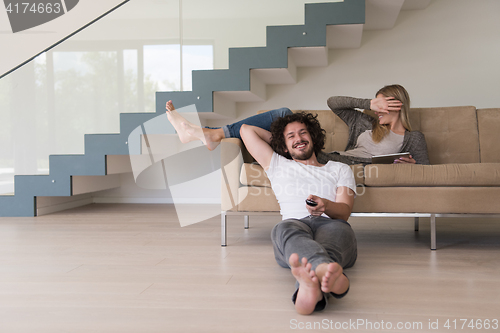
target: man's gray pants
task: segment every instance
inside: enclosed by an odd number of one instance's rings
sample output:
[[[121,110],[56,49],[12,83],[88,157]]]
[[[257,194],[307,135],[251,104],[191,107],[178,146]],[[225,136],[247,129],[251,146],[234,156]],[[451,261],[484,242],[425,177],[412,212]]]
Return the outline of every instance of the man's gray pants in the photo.
[[[274,227],[271,234],[274,250],[275,257],[278,264],[285,268],[290,268],[289,259],[290,255],[294,253],[298,254],[300,261],[304,256],[312,266],[313,271],[319,264],[326,263],[336,262],[344,268],[348,268],[353,266],[357,257],[357,244],[354,232],[349,224],[344,220],[310,216],[300,219],[291,219],[283,220]],[[317,310],[321,310],[326,304],[323,306],[318,303]],[[296,291],[292,299],[296,298]]]

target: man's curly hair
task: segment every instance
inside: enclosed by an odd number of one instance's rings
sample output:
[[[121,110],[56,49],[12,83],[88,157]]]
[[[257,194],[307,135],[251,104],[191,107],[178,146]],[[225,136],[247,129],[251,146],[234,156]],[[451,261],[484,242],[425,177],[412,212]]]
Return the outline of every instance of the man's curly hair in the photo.
[[[271,124],[270,133],[271,131],[271,140],[270,145],[275,152],[291,160],[291,155],[286,151],[286,147],[284,131],[286,126],[290,123],[297,122],[305,124],[308,131],[311,137],[313,145],[313,149],[316,155],[324,148],[325,138],[325,130],[322,129],[316,115],[302,111],[278,118]]]

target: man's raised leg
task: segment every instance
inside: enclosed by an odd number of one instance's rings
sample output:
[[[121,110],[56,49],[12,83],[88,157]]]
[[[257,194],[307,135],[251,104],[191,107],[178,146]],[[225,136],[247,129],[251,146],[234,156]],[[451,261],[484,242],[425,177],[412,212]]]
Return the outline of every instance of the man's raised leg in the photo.
[[[225,137],[222,129],[213,129],[201,128],[200,126],[193,124],[188,121],[177,112],[171,101],[166,102],[166,110],[167,117],[177,132],[182,143],[187,143],[193,141],[200,140],[210,150],[214,150],[219,144],[221,140]]]

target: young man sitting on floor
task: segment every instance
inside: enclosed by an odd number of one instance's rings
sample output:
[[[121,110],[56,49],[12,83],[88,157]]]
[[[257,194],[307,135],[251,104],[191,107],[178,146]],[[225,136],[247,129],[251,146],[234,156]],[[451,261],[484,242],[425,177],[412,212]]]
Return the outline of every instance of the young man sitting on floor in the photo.
[[[271,235],[276,259],[279,265],[290,269],[297,281],[296,290],[292,298],[297,312],[301,314],[308,314],[325,309],[328,295],[338,298],[345,296],[349,289],[349,281],[342,269],[353,266],[357,257],[357,247],[355,235],[347,221],[352,211],[356,186],[353,173],[349,166],[343,163],[330,161],[326,164],[320,164],[317,160],[317,154],[324,148],[325,134],[316,117],[308,113],[296,113],[278,119],[273,122],[270,132],[254,126],[242,125],[240,132],[243,141],[248,150],[266,172],[279,203],[283,220],[274,227]],[[311,203],[306,205],[306,198]]]

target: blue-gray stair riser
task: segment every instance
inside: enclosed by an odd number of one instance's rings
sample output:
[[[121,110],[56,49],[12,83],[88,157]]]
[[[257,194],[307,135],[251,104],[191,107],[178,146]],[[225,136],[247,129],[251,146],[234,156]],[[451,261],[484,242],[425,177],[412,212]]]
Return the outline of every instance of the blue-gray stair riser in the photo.
[[[21,175],[15,176],[15,193],[25,194],[29,193],[32,196],[71,196],[72,192],[71,183],[71,176],[62,174],[56,175]]]
[[[97,155],[128,155],[128,147],[127,143],[128,137],[123,134],[85,134],[85,154],[89,153]]]
[[[51,155],[49,158],[49,166],[50,174],[56,175],[60,174],[75,175],[106,175],[106,160],[104,155],[90,154],[85,155]]]

